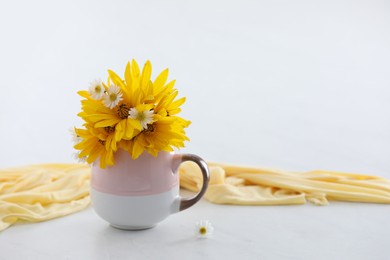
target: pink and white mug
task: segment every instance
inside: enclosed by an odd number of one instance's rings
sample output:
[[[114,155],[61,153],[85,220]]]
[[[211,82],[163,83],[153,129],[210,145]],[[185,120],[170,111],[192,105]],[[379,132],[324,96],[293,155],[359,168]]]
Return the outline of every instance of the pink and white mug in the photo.
[[[115,155],[115,165],[102,170],[97,162],[92,165],[91,190],[91,196],[93,208],[98,215],[116,228],[131,230],[146,229],[154,226],[170,215],[188,208],[198,202],[204,194],[207,188],[209,180],[209,172],[206,162],[199,157],[191,154],[177,154],[165,152],[161,152],[155,157],[146,152],[134,161],[125,150],[118,150]],[[185,161],[194,161],[200,168],[203,175],[203,185],[199,193],[191,198],[182,198],[179,194],[179,175],[177,172],[179,165]]]

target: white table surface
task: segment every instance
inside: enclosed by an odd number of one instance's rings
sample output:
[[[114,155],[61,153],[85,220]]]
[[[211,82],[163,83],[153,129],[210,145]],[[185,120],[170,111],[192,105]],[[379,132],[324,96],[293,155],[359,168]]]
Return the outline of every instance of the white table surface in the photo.
[[[389,259],[390,255],[388,234],[390,229],[388,217],[390,210],[388,205],[366,205],[336,202],[325,208],[311,205],[281,207],[277,206],[260,207],[215,205],[202,200],[200,203],[192,208],[172,216],[152,229],[141,231],[124,231],[113,228],[97,216],[91,208],[76,214],[42,223],[21,225],[12,227],[0,234],[1,255],[0,259]],[[193,235],[194,222],[207,217],[214,226],[213,238],[198,239]]]
[[[3,2],[0,9],[0,91],[0,168],[47,162],[72,162],[72,149],[68,129],[82,123],[76,116],[80,108],[80,99],[75,93],[97,77],[105,79],[106,69],[111,68],[121,73],[128,59],[135,58],[142,64],[146,59],[152,60],[154,76],[165,67],[170,67],[171,79],[175,78],[181,96],[188,96],[182,115],[193,122],[188,131],[191,141],[183,151],[198,154],[207,160],[278,168],[295,171],[321,169],[377,175],[390,178],[390,5],[388,1],[261,1],[101,1],[24,1]],[[390,231],[390,205],[333,202],[324,208],[312,205],[255,207],[216,205],[203,201],[191,208],[172,216],[151,230],[128,232],[112,229],[90,209],[62,218],[35,224],[15,225],[0,233],[0,259],[344,259],[390,259],[389,239]],[[208,218],[216,228],[212,239],[196,240],[192,232],[195,221]]]

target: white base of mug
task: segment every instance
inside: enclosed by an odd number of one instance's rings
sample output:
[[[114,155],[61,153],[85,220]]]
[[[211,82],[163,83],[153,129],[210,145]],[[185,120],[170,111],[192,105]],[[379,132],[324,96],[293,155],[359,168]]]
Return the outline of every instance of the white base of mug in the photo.
[[[178,185],[166,192],[151,195],[137,196],[127,196],[115,195],[98,191],[91,187],[91,193],[92,205],[96,213],[102,218],[108,222],[115,228],[127,230],[138,230],[152,228],[171,214],[178,212],[179,210],[180,199],[179,195],[179,187]]]
[[[132,231],[144,230],[152,228],[156,226],[157,225],[145,226],[122,226],[110,224],[113,227],[117,229],[124,230],[134,230]]]

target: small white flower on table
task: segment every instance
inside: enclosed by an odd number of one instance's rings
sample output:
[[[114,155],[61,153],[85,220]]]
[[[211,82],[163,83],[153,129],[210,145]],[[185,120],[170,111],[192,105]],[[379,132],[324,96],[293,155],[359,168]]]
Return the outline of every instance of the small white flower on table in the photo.
[[[199,220],[195,225],[195,235],[200,238],[206,238],[210,237],[213,233],[214,229],[210,221],[206,220]]]

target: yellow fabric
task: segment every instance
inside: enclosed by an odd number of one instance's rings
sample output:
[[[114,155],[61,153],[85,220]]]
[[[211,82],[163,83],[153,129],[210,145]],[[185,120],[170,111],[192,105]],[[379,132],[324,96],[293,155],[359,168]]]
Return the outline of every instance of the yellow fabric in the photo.
[[[90,180],[89,167],[84,165],[70,164],[52,164],[50,165],[38,165],[4,170],[0,170],[0,231],[5,229],[14,223],[18,221],[38,222],[70,214],[81,210],[87,207],[90,202],[89,193],[89,184]]]
[[[213,203],[247,205],[268,205],[303,204],[307,201],[320,205],[326,205],[328,200],[335,200],[376,203],[390,203],[390,181],[381,177],[322,171],[314,171],[303,173],[296,173],[271,169],[264,169],[209,163],[211,178],[205,198]],[[48,164],[0,170],[0,231],[18,221],[38,222],[70,214],[86,208],[90,203],[89,191],[90,175],[90,169],[89,165],[73,164]],[[191,162],[186,162],[181,165],[179,169],[181,187],[197,192],[201,188],[202,178],[199,168]]]
[[[211,177],[208,189],[205,195],[206,199],[214,203],[223,204],[262,205],[303,204],[308,201],[318,205],[328,205],[328,200],[333,200],[376,203],[390,203],[390,181],[379,177],[363,175],[323,171],[313,171],[302,173],[296,173],[272,169],[265,169],[235,166],[213,163],[209,163],[209,168],[211,173]],[[181,186],[192,191],[198,191],[202,183],[202,176],[198,167],[193,162],[184,162],[179,169]]]

